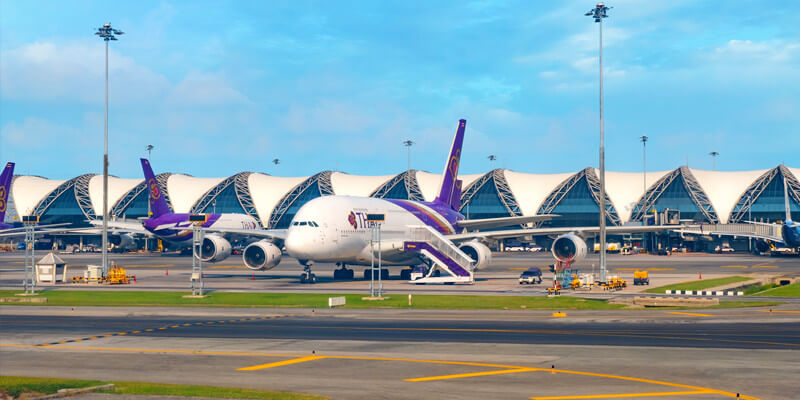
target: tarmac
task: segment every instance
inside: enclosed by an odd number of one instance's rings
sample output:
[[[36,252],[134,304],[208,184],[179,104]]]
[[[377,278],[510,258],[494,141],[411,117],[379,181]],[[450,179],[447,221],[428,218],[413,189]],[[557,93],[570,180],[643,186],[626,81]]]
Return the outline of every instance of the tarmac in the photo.
[[[233,386],[312,393],[333,398],[464,399],[508,398],[561,399],[608,398],[722,399],[727,398],[796,399],[800,334],[800,311],[795,307],[768,309],[721,309],[697,311],[569,311],[566,318],[554,318],[549,312],[530,310],[505,311],[372,310],[224,309],[188,309],[107,308],[21,307],[5,306],[0,309],[2,332],[0,374]]]
[[[0,306],[0,375],[38,376],[230,386],[310,393],[337,399],[383,398],[388,399],[584,399],[597,398],[722,399],[726,398],[793,399],[800,397],[800,332],[800,304],[794,299],[779,307],[726,309],[566,311],[566,317],[554,318],[552,311],[532,310],[271,309],[259,308],[103,307]],[[773,258],[738,254],[665,256],[609,255],[610,272],[630,280],[634,269],[648,269],[652,285],[737,274],[760,279],[800,275],[800,258]],[[205,283],[210,290],[285,292],[368,293],[369,281],[333,281],[333,265],[315,264],[318,285],[299,284],[299,264],[287,258],[274,270],[253,273],[235,255],[219,264],[206,264]],[[542,294],[547,282],[550,254],[496,254],[493,266],[478,272],[475,285],[413,285],[396,278],[383,283],[388,293]],[[51,290],[91,289],[112,290],[188,290],[191,258],[174,255],[114,255],[110,257],[137,277],[137,283],[128,286],[74,285],[39,286]],[[17,289],[22,278],[23,253],[0,254],[0,288]],[[540,285],[518,285],[518,273],[533,265],[544,269],[546,280]],[[99,262],[99,254],[62,255],[76,272],[85,264]],[[619,295],[634,295],[645,287],[629,287]],[[577,267],[591,273],[592,257]]]

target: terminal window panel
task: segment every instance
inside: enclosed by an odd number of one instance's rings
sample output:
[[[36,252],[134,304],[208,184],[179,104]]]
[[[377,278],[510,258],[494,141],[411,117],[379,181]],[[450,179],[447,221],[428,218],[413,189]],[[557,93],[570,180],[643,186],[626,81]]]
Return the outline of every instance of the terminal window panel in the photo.
[[[149,192],[146,190],[144,190],[135,197],[133,201],[130,202],[128,206],[119,213],[119,217],[124,217],[128,219],[134,219],[148,216],[148,208]]]
[[[543,223],[542,227],[564,227],[599,226],[600,208],[592,195],[585,177],[582,177],[561,200],[550,213],[561,215],[557,218]],[[606,224],[611,226],[612,223],[607,217]]]
[[[485,183],[482,187],[477,190],[468,203],[461,207],[461,213],[471,219],[480,219],[506,217],[512,216],[500,199],[492,179]]]
[[[686,188],[683,176],[678,176],[673,181],[661,194],[653,206],[659,213],[666,209],[679,210],[681,219],[686,219],[696,221],[703,221],[708,222],[701,210],[690,196]]]
[[[785,205],[783,185],[783,175],[777,174],[753,203],[749,215],[745,219],[768,222],[781,221],[785,219]],[[800,207],[790,195],[790,209],[793,220],[800,220]]]
[[[285,229],[289,227],[289,225],[299,209],[306,203],[314,198],[321,197],[321,195],[318,184],[312,184],[297,197],[292,204],[280,218],[273,228],[276,229]]]
[[[86,222],[87,218],[83,213],[75,197],[74,187],[70,187],[57,198],[45,211],[40,217],[40,224],[69,223],[79,226],[88,226],[90,225]]]
[[[401,180],[390,189],[383,197],[387,199],[399,199],[408,200],[409,196],[408,192],[405,186],[404,180]]]
[[[246,212],[240,203],[233,184],[230,184],[217,195],[202,211],[202,213],[233,213],[246,214]]]

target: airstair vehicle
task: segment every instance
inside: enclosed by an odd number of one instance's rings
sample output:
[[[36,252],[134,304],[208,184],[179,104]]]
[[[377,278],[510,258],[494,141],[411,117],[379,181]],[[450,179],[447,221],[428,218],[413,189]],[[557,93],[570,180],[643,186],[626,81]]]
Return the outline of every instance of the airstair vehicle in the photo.
[[[450,284],[459,283],[470,284],[474,283],[474,267],[475,261],[451,241],[429,226],[419,226],[412,229],[413,240],[404,242],[404,250],[410,252],[418,252],[427,258],[431,264],[426,276],[409,282],[417,284],[432,283],[441,283]],[[444,272],[436,276],[435,272],[437,269]]]

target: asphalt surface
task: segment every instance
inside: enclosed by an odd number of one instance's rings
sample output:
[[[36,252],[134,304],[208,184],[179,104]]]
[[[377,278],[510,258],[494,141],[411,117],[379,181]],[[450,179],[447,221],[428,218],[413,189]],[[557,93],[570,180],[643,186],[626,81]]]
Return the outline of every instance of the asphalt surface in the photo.
[[[433,342],[495,343],[610,346],[647,347],[691,347],[733,349],[800,349],[800,322],[746,324],[738,323],[703,323],[664,321],[607,324],[600,326],[596,323],[568,323],[541,321],[508,321],[422,320],[396,319],[382,320],[346,318],[326,316],[295,316],[261,320],[222,320],[138,317],[78,317],[5,315],[0,317],[3,333],[10,335],[40,335],[52,333],[54,326],[62,337],[44,344],[56,344],[60,341],[77,339],[90,340],[84,334],[99,336],[123,332],[144,337],[162,337],[218,339],[366,340],[381,342],[404,341]]]
[[[734,399],[737,393],[748,399],[794,399],[797,392],[800,309],[785,306],[774,310],[748,309],[673,311],[569,311],[567,318],[554,318],[546,311],[357,310],[156,308],[117,307],[22,307],[0,306],[0,374],[233,386],[313,393],[337,399],[384,398],[418,399],[423,398],[466,399],[509,398],[565,399],[586,396],[680,399]]]

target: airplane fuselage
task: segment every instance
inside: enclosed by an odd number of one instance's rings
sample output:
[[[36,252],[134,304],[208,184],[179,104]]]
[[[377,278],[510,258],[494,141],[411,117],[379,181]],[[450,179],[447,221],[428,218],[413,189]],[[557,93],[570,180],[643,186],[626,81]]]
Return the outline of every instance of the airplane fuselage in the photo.
[[[406,265],[419,263],[417,254],[403,252],[403,241],[414,240],[414,231],[421,226],[426,225],[444,235],[458,232],[458,221],[464,219],[463,215],[453,210],[447,205],[434,202],[421,202],[404,200],[340,196],[326,196],[311,200],[300,208],[289,227],[285,244],[288,255],[301,260],[310,260],[320,262],[339,262],[364,265],[371,263],[371,253],[370,244],[373,232],[373,223],[367,221],[367,214],[383,214],[385,219],[380,226],[382,261],[387,264]]]
[[[782,228],[782,234],[784,241],[787,246],[791,248],[796,248],[800,247],[800,223],[792,221],[786,221]]]
[[[160,239],[173,243],[191,245],[193,223],[188,220],[191,214],[185,213],[176,213],[174,214],[165,214],[158,217],[144,220],[143,224],[145,229]],[[259,229],[258,223],[252,216],[244,214],[221,214],[213,213],[207,214],[207,220],[201,226],[204,228],[215,229]]]

